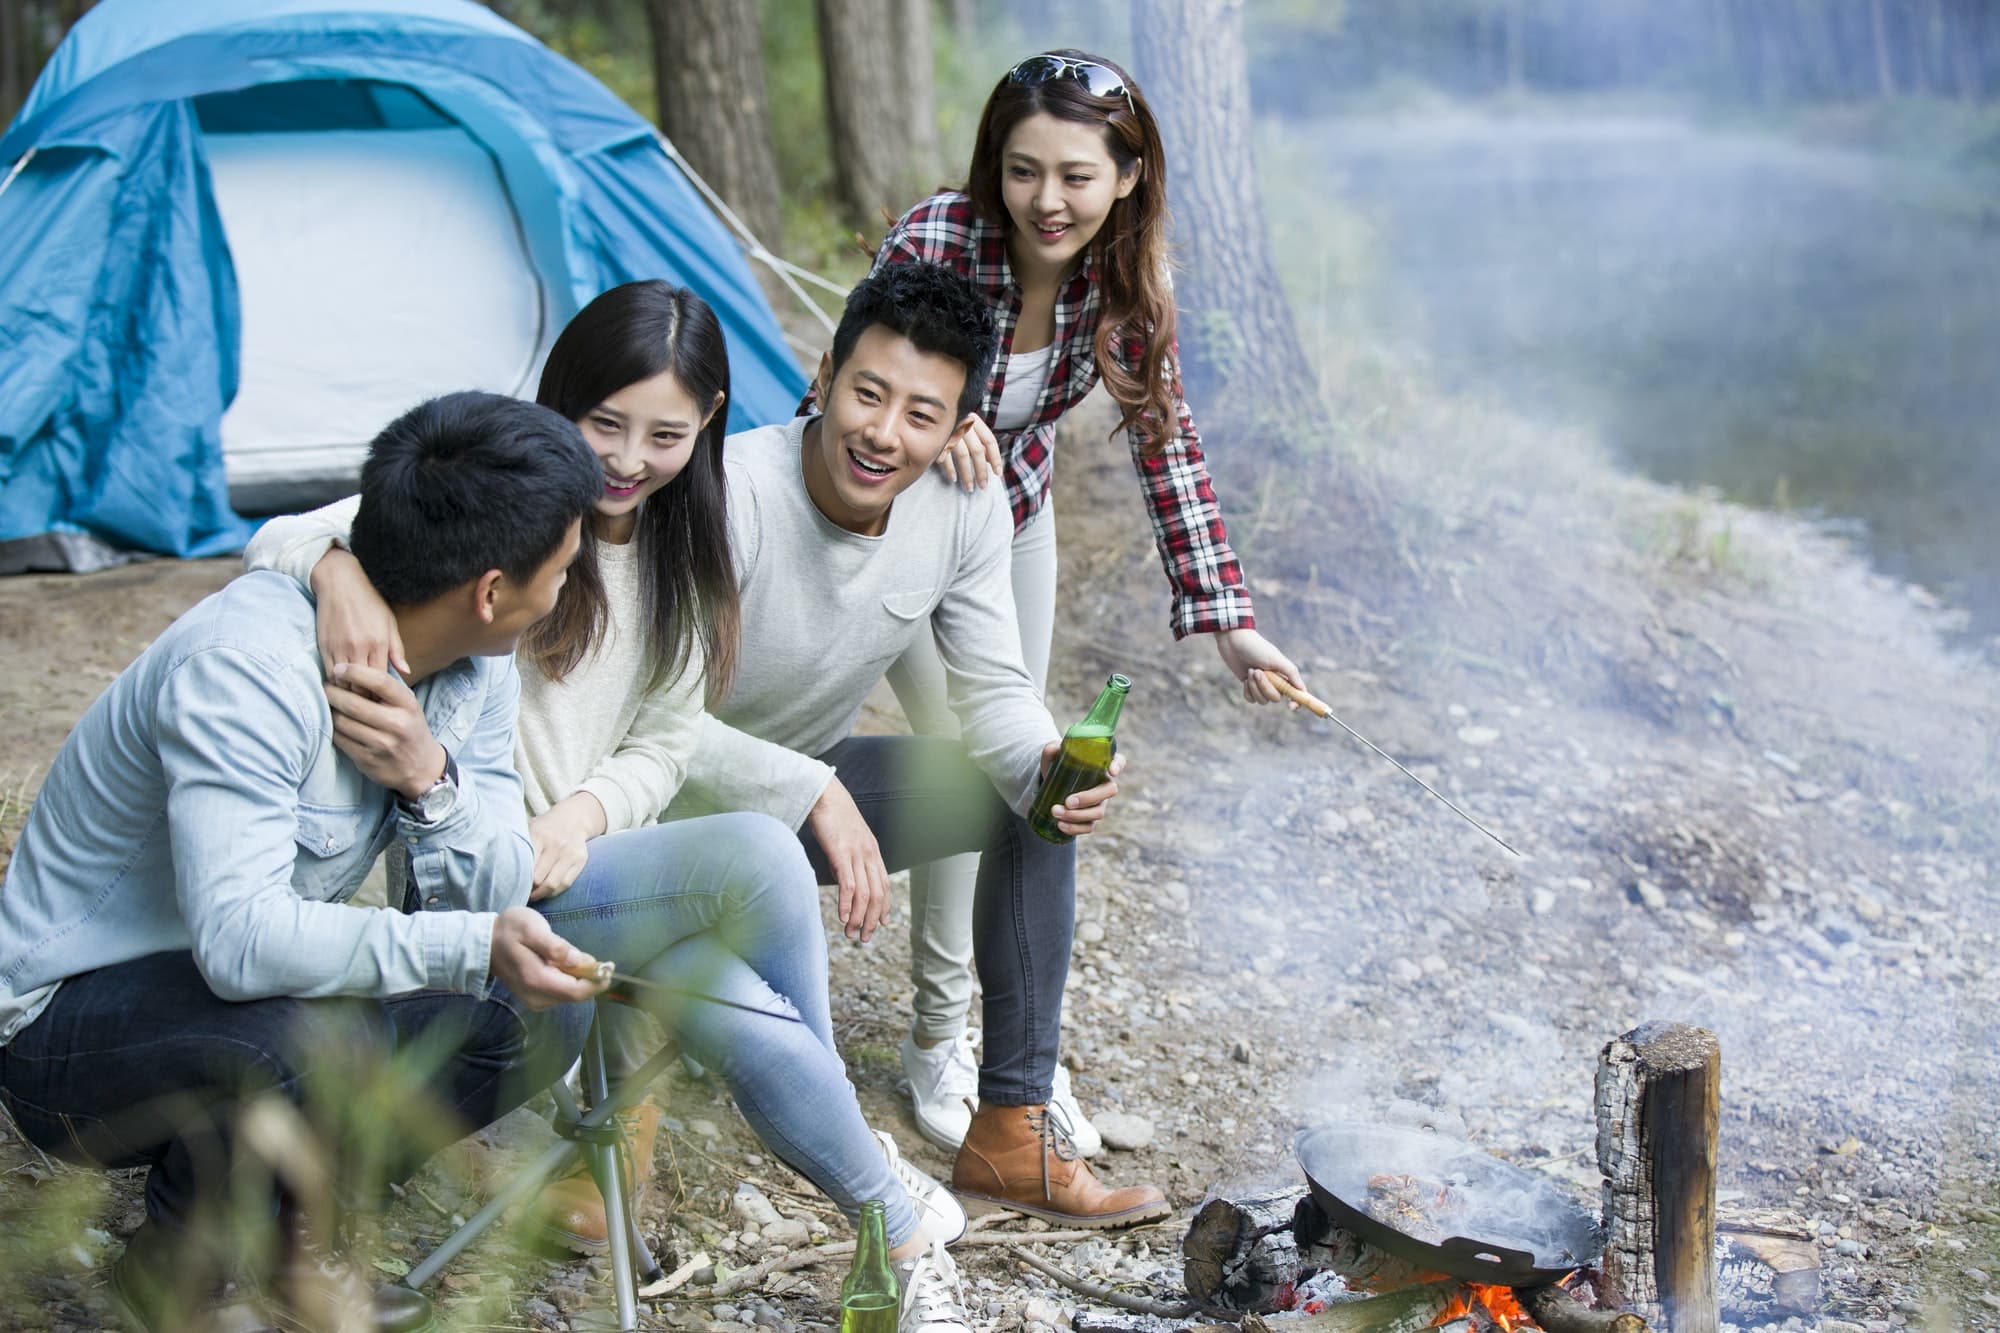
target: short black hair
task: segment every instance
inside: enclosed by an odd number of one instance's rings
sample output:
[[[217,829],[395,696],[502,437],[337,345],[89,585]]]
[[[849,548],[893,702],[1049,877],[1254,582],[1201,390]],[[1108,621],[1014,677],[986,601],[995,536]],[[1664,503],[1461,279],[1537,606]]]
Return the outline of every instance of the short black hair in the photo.
[[[986,393],[998,348],[998,331],[990,307],[969,280],[953,270],[929,261],[888,263],[862,280],[850,293],[832,342],[831,369],[836,375],[867,328],[878,324],[906,338],[924,352],[948,356],[964,365],[967,374],[956,411],[960,419],[976,408]]]
[[[419,606],[495,568],[515,582],[528,582],[556,551],[572,526],[602,495],[603,471],[577,426],[548,408],[493,393],[461,392],[425,401],[390,424],[373,441],[361,475],[361,499],[348,544],[375,589],[393,607]]]

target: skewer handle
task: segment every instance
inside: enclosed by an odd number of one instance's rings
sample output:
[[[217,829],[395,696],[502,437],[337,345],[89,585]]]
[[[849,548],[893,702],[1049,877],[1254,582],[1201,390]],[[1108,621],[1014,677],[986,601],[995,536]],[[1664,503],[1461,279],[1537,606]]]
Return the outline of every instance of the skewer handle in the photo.
[[[611,961],[592,961],[590,962],[573,962],[556,969],[575,978],[607,985],[614,978],[615,966]]]
[[[1265,678],[1290,700],[1322,718],[1330,716],[1330,707],[1312,694],[1293,685],[1281,675],[1274,671],[1265,671]]]

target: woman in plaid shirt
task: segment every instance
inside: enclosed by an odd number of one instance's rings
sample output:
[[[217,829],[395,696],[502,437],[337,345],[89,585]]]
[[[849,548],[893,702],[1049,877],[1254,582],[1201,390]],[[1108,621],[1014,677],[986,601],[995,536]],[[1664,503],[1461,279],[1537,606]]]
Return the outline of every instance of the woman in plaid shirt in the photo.
[[[1168,271],[1165,163],[1155,119],[1136,83],[1113,63],[1081,52],[1063,49],[1024,59],[999,82],[982,113],[965,190],[933,194],[906,213],[885,237],[874,263],[939,262],[967,275],[991,303],[1001,332],[1001,353],[983,402],[939,467],[968,488],[1003,474],[1016,524],[1013,579],[1024,654],[1031,673],[1045,685],[1055,612],[1056,558],[1050,491],[1056,425],[1102,380],[1119,408],[1172,594],[1171,629],[1176,639],[1206,632],[1251,703],[1282,702],[1265,672],[1304,686],[1296,666],[1256,630],[1249,592],[1224,528],[1177,370],[1176,314]],[[920,1127],[934,1142],[955,1149],[966,1133],[976,1081],[975,1034],[965,1029],[970,1000],[971,914],[976,857],[963,857],[913,871],[911,943],[916,1022],[902,1049]],[[908,654],[889,675],[917,730],[950,732],[942,666],[934,651]],[[1088,1156],[1100,1146],[1059,1068],[1054,1104],[1067,1114],[1078,1147]]]

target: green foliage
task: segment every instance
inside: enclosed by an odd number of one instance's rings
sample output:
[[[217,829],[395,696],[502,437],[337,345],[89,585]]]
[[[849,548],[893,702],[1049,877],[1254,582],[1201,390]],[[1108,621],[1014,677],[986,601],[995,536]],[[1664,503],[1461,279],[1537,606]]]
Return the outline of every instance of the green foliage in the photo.
[[[555,50],[580,65],[648,121],[657,122],[657,116],[650,30],[642,0],[590,0],[566,5],[559,0],[493,0],[493,9]]]

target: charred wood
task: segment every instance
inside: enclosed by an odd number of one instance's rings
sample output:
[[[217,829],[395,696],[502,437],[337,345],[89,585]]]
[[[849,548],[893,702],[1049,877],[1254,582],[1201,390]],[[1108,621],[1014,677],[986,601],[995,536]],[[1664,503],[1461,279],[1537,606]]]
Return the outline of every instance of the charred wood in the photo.
[[[1820,1251],[1808,1229],[1781,1221],[1737,1218],[1718,1222],[1719,1295],[1721,1307],[1735,1323],[1779,1321],[1792,1316],[1817,1315],[1820,1304]]]
[[[1434,1325],[1466,1287],[1458,1279],[1446,1279],[1404,1288],[1373,1297],[1330,1305],[1317,1313],[1266,1317],[1256,1314],[1245,1315],[1241,1326],[1244,1333],[1420,1333]]]
[[[1267,1311],[1276,1308],[1282,1289],[1295,1280],[1301,1270],[1293,1225],[1295,1212],[1308,1201],[1302,1188],[1290,1188],[1233,1199],[1219,1196],[1204,1203],[1193,1218],[1183,1242],[1183,1278],[1190,1297],[1198,1303],[1240,1310]]]
[[[1595,1086],[1599,1164],[1605,1178],[1606,1247],[1602,1269],[1616,1298],[1668,1333],[1714,1333],[1720,1326],[1715,1255],[1715,1166],[1719,1116],[1720,1054],[1712,1032],[1681,1024],[1649,1023],[1607,1044],[1602,1053]]]
[[[1562,1288],[1552,1284],[1538,1287],[1519,1289],[1515,1293],[1522,1306],[1547,1333],[1648,1333],[1648,1323],[1637,1313],[1593,1309],[1583,1304]]]

